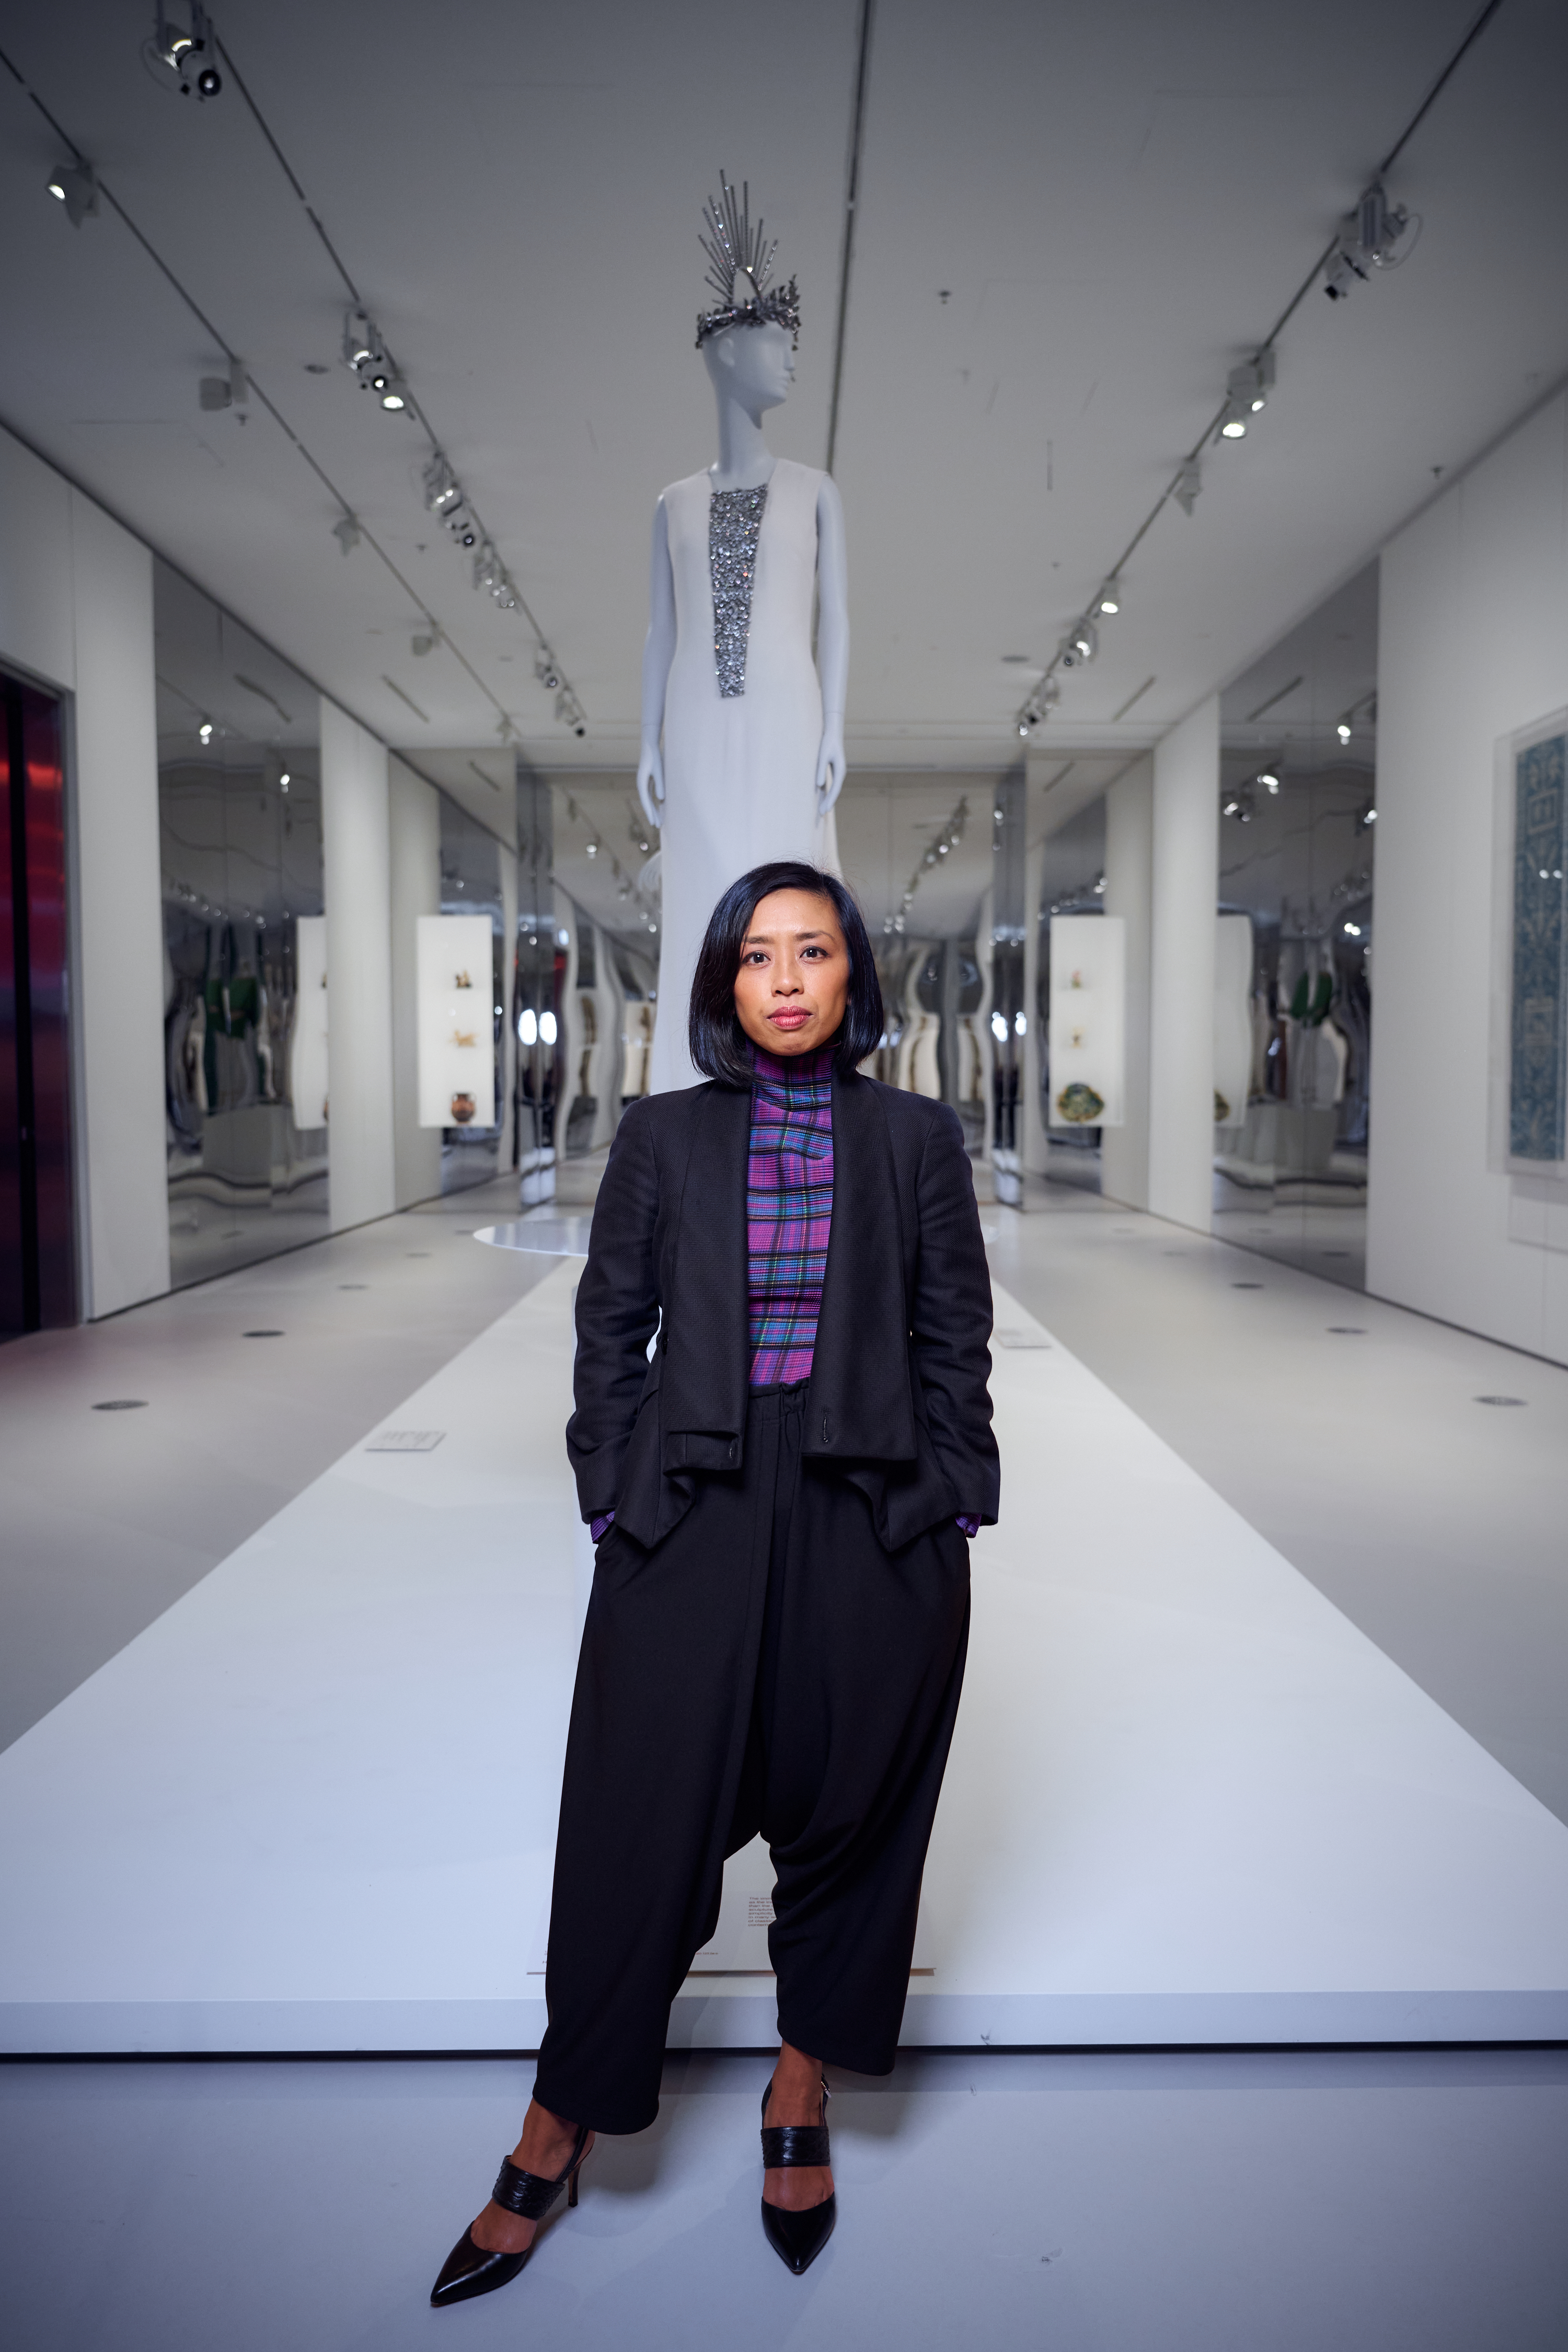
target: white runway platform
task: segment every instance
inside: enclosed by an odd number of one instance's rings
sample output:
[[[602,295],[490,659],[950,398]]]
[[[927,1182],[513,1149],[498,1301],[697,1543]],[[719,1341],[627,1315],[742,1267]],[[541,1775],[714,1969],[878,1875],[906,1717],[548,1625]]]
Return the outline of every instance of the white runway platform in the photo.
[[[977,1541],[970,1675],[929,1867],[905,2042],[1008,2046],[1527,2039],[1568,2037],[1568,1832],[1103,1387],[1002,1294],[995,1377],[1005,1519]],[[432,1451],[350,1453],[0,1758],[0,2047],[12,2052],[530,2049],[542,2032],[543,1940],[559,1769],[589,1556],[563,1462],[574,1261],[569,1260],[390,1417],[389,1430],[445,1433]],[[673,2044],[756,2045],[773,2032],[765,1960],[766,1860],[754,1850],[732,1864],[721,1931],[675,2007]]]

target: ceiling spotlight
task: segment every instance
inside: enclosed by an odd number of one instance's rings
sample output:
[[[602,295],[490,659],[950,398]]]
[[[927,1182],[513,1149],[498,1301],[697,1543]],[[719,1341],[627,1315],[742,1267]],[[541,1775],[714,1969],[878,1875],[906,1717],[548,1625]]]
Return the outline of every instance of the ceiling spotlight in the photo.
[[[1351,724],[1344,719],[1337,724],[1336,732],[1342,745],[1348,745],[1352,739],[1352,730]]]
[[[1377,820],[1378,812],[1375,806],[1368,806],[1363,813],[1361,821],[1363,827],[1373,825]]]
[[[1267,769],[1259,772],[1255,781],[1261,785],[1272,795],[1277,795],[1280,790],[1280,780],[1279,774],[1271,770]]]
[[[215,50],[210,21],[199,0],[191,0],[189,31],[165,14],[162,0],[154,0],[154,33],[142,46],[142,54],[148,69],[161,85],[184,97],[195,93],[200,100],[217,96],[223,88],[221,75],[208,60]]]
[[[1354,922],[1347,919],[1342,926],[1344,933],[1349,937],[1358,939],[1362,936],[1362,927]]]
[[[549,692],[560,688],[561,681],[558,669],[552,658],[546,650],[542,649],[535,662],[535,677]]]
[[[1230,372],[1227,381],[1227,402],[1238,414],[1248,415],[1261,412],[1276,379],[1276,356],[1269,346]]]
[[[387,373],[376,385],[383,409],[389,412],[404,411],[407,404],[407,386],[399,374],[394,371]]]
[[[380,359],[379,335],[367,313],[361,310],[351,310],[345,316],[342,350],[344,363],[353,372],[358,373]]]
[[[1093,622],[1086,617],[1074,625],[1058,646],[1058,659],[1060,667],[1066,669],[1084,666],[1093,659],[1098,650],[1098,635]]]
[[[1341,220],[1334,248],[1325,273],[1324,291],[1331,299],[1343,299],[1356,280],[1367,281],[1372,270],[1397,268],[1413,247],[1398,249],[1411,226],[1412,216],[1404,205],[1389,206],[1382,183],[1374,180],[1363,194],[1356,207]]]
[[[500,609],[509,611],[517,609],[519,599],[515,589],[507,575],[503,574],[492,586],[490,591],[493,600]]]
[[[426,630],[415,634],[411,639],[411,651],[416,656],[422,657],[427,656],[435,647],[439,640],[439,631],[433,623]]]
[[[1237,440],[1246,436],[1248,427],[1247,417],[1248,412],[1244,404],[1231,397],[1228,401],[1219,428],[1219,436],[1230,440]]]
[[[47,184],[48,193],[65,205],[68,220],[78,228],[85,218],[97,215],[99,210],[98,191],[93,167],[89,163],[62,166],[51,174]]]
[[[1121,607],[1121,593],[1119,580],[1114,575],[1102,585],[1094,609],[1100,614],[1112,615],[1118,614]]]
[[[213,722],[205,719],[199,723],[196,732],[199,740],[204,746],[210,743],[214,731]]]
[[[426,507],[433,513],[443,515],[462,499],[461,489],[445,456],[437,450],[426,467],[423,476],[423,489]]]
[[[1366,272],[1357,266],[1349,254],[1342,249],[1337,251],[1329,265],[1325,276],[1324,291],[1329,299],[1337,300],[1345,299],[1356,278],[1364,278]]]
[[[200,379],[198,390],[199,403],[203,411],[218,412],[231,407],[243,408],[247,402],[249,386],[244,362],[231,357],[227,376],[206,376]]]
[[[346,511],[333,526],[333,534],[339,542],[342,552],[346,558],[360,542],[362,535],[361,529],[355,517]]]
[[[1202,488],[1201,462],[1195,457],[1185,460],[1178,469],[1171,494],[1187,515],[1191,516]]]

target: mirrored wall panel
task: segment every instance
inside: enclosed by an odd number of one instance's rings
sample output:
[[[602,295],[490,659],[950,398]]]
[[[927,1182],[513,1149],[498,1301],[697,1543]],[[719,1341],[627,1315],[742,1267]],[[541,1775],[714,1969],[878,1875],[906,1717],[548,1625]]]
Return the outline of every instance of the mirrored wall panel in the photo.
[[[154,618],[164,957],[164,1072],[172,1279],[178,1287],[324,1235],[328,1229],[325,948],[317,690],[178,573],[154,562]]]
[[[519,1161],[524,1202],[549,1200],[564,1170],[606,1150],[625,1105],[647,1091],[657,1003],[661,887],[658,836],[643,817],[630,774],[522,777],[519,783],[519,921],[512,1015],[518,1047]],[[841,867],[867,914],[881,979],[888,1025],[867,1069],[886,1082],[950,1102],[959,1114],[972,1152],[984,1154],[996,1116],[997,1026],[1011,1039],[1014,1008],[996,1013],[993,913],[1005,791],[983,776],[851,774],[836,813]],[[1017,994],[1021,921],[1003,942],[1003,988]],[[1003,1101],[1004,1142],[1011,1136],[1010,1113]]]
[[[1364,1286],[1369,1090],[1372,1043],[1376,771],[1377,569],[1371,565],[1250,670],[1222,699],[1220,907],[1215,1012],[1216,1051],[1215,1232],[1226,1239],[1356,1288]]]

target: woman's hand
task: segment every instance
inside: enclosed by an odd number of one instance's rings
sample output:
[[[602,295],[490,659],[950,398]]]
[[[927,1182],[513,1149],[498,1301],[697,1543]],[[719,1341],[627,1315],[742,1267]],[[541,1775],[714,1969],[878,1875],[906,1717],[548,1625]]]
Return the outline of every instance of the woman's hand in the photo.
[[[819,751],[816,778],[818,817],[825,816],[833,807],[843,788],[845,779],[846,759],[841,727],[830,722],[824,730]]]
[[[636,782],[637,796],[649,824],[657,830],[661,826],[665,791],[661,751],[658,744],[645,742],[640,751]]]

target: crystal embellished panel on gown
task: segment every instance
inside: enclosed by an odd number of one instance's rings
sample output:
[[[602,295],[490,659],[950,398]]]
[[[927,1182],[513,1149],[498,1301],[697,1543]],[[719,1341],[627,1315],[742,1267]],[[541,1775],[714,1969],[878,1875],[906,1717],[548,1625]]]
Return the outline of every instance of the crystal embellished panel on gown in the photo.
[[[767,493],[766,484],[757,488],[711,493],[709,540],[713,605],[715,663],[721,698],[732,699],[744,694],[746,665],[755,560]]]

